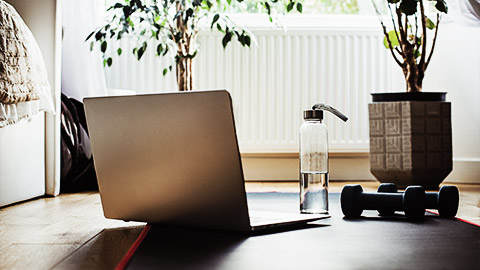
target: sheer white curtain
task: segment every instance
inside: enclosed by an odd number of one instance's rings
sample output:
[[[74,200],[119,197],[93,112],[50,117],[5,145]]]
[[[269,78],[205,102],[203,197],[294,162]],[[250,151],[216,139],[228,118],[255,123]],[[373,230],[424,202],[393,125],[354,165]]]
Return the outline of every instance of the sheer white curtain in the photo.
[[[466,25],[480,27],[480,0],[447,0],[450,15],[453,17],[454,21]]]
[[[63,0],[63,36],[62,59],[62,92],[66,95],[81,101],[84,97],[99,96],[104,96],[108,93],[106,85],[104,72],[101,57],[96,49],[90,53],[90,45],[85,40],[89,33],[95,29],[99,18],[98,14],[103,12],[100,7],[102,7],[103,0]]]

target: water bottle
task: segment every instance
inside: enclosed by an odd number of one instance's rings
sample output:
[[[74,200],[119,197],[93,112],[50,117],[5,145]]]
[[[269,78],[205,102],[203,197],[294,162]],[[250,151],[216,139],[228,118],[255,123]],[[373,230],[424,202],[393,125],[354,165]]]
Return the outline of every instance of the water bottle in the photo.
[[[300,209],[301,213],[318,214],[328,214],[328,136],[327,127],[322,123],[323,119],[323,111],[329,111],[344,121],[349,120],[346,116],[337,110],[330,106],[325,104],[320,103],[314,105],[311,110],[305,110],[303,114],[305,121],[301,126],[299,131],[300,139],[300,148],[299,152],[300,162]]]

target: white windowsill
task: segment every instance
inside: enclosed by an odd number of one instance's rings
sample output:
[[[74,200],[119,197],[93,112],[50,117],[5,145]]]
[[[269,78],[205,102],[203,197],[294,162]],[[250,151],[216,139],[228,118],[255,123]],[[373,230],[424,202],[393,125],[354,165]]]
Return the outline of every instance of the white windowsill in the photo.
[[[233,21],[240,26],[242,26],[252,30],[265,30],[263,29],[273,30],[277,29],[281,30],[283,26],[286,29],[300,30],[317,29],[344,29],[375,30],[382,31],[379,19],[376,15],[353,15],[331,14],[294,14],[280,15],[276,24],[269,21],[268,15],[259,13],[260,14],[244,13],[233,13],[226,15]],[[390,16],[383,16],[382,19],[387,28],[391,27],[391,20]],[[444,16],[441,23],[453,23],[452,18],[449,16]],[[210,25],[205,25],[205,30],[210,29]]]
[[[368,28],[376,28],[380,29],[380,25],[377,17],[369,15],[338,15],[316,14],[290,14],[278,17],[278,26],[270,22],[268,16],[265,14],[229,14],[228,16],[239,25],[241,25],[252,29],[265,28],[269,29],[281,27],[285,27],[289,29],[299,29],[338,28],[359,28],[363,29]]]
[[[245,27],[251,30],[282,30],[282,28],[290,30],[291,29],[297,30],[320,29],[375,29],[381,31],[381,27],[377,17],[372,15],[339,15],[317,14],[291,14],[279,16],[275,24],[271,22],[266,14],[243,14],[235,13],[226,15],[238,25]],[[203,21],[203,30],[210,30],[210,25]]]

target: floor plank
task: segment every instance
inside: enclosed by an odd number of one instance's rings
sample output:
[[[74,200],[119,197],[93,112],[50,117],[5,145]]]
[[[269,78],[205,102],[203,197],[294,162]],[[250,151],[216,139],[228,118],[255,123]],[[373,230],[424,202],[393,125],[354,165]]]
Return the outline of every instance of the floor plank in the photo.
[[[68,244],[37,244],[15,243],[1,250],[0,255],[0,269],[49,269],[55,265],[60,260],[64,258],[66,254],[69,254],[74,251],[77,247],[76,245]]]
[[[138,237],[144,227],[142,224],[141,226],[125,227],[105,229],[96,237],[87,243],[71,255],[54,267],[53,269],[113,269],[121,260],[133,243]]]

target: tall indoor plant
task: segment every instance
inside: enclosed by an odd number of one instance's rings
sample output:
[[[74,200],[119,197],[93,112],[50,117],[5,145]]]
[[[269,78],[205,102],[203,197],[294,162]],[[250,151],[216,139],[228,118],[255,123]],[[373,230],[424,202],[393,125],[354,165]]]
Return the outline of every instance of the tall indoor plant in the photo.
[[[391,17],[393,29],[389,33],[383,21],[378,8],[373,0],[385,37],[384,42],[385,47],[389,49],[395,61],[402,69],[406,82],[406,92],[421,92],[425,72],[430,62],[435,46],[441,17],[440,13],[447,13],[448,9],[444,0],[387,0],[388,11]],[[427,17],[425,4],[435,2],[436,14],[436,23]],[[429,33],[427,29],[434,30],[431,48],[429,53],[427,53],[428,41],[427,37]]]
[[[387,0],[387,11],[391,20],[393,30],[387,32],[387,25],[382,19],[378,7],[373,0],[384,34],[384,45],[391,53],[395,61],[402,69],[406,83],[406,93],[379,93],[373,94],[373,103],[369,104],[370,144],[370,162],[372,174],[381,182],[393,182],[402,188],[411,185],[422,185],[429,189],[436,189],[452,169],[451,105],[449,102],[445,102],[445,93],[429,92],[421,92],[426,69],[429,65],[435,46],[442,13],[447,13],[447,7],[444,0]],[[426,8],[428,4],[435,4],[435,22],[426,16]],[[428,33],[433,34],[433,38],[427,39]]]
[[[94,48],[95,43],[99,44],[100,49],[103,54],[104,65],[111,66],[114,59],[107,52],[107,46],[111,46],[114,40],[120,40],[126,37],[133,37],[138,39],[138,44],[132,52],[139,61],[144,54],[148,45],[154,43],[156,47],[157,56],[164,56],[170,52],[175,61],[178,90],[193,90],[193,79],[192,68],[193,60],[198,53],[197,35],[203,25],[208,25],[211,29],[223,33],[222,44],[224,48],[235,37],[242,46],[250,46],[252,42],[252,35],[247,29],[234,23],[225,13],[229,6],[243,2],[243,0],[121,0],[108,8],[108,17],[105,24],[94,31],[86,38],[91,41],[91,49]],[[302,12],[303,7],[300,0],[262,0],[255,4],[256,8],[261,10],[268,14],[272,22],[272,16],[276,9],[288,12],[295,10]],[[172,66],[163,68],[163,75],[172,70]],[[118,55],[123,54],[120,46],[117,50]]]

